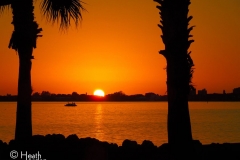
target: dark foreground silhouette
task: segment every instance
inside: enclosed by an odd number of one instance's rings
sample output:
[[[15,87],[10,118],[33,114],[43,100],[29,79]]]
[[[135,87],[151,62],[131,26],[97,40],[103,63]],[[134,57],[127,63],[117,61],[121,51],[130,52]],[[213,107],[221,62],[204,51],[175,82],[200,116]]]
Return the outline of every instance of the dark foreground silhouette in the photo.
[[[38,135],[32,136],[31,140],[23,143],[12,140],[8,143],[3,143],[0,139],[0,160],[12,160],[13,158],[18,159],[30,159],[61,160],[102,160],[165,160],[169,159],[169,144],[164,144],[158,147],[154,145],[151,141],[144,140],[140,146],[136,141],[124,140],[121,147],[116,144],[106,142],[102,142],[96,139],[92,138],[79,138],[75,135],[71,135],[66,138],[60,134],[54,134],[52,135],[45,135],[47,136]],[[213,160],[217,159],[240,160],[240,155],[239,153],[240,149],[240,143],[231,143],[203,145],[198,141],[194,141],[194,151],[192,159],[197,160]]]

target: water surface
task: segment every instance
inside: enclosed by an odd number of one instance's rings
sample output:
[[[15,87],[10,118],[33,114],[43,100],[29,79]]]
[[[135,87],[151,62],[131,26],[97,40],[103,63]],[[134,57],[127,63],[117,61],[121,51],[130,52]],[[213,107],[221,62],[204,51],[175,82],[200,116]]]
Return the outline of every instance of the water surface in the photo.
[[[63,102],[33,102],[32,107],[32,114],[33,134],[40,134],[44,135],[48,134],[59,133],[67,136],[71,134],[76,134],[80,137],[93,137],[102,141],[106,141],[116,143],[120,146],[125,139],[136,140],[140,145],[144,139],[150,140],[157,146],[167,142],[167,102],[84,102],[77,102],[78,107],[65,107]],[[198,139],[204,144],[215,142],[221,143],[228,142],[240,142],[240,102],[189,102],[193,138]],[[0,139],[6,142],[14,138],[14,134],[16,117],[16,102],[0,102]]]

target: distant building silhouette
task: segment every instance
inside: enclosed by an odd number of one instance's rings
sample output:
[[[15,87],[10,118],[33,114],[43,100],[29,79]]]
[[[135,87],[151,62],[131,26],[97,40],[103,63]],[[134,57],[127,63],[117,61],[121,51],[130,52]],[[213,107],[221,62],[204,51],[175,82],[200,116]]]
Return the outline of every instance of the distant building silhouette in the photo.
[[[198,95],[207,95],[207,90],[205,88],[201,90],[198,90]]]
[[[240,87],[236,88],[233,89],[233,94],[240,94]]]
[[[226,92],[227,91],[223,90],[223,94],[226,94]]]

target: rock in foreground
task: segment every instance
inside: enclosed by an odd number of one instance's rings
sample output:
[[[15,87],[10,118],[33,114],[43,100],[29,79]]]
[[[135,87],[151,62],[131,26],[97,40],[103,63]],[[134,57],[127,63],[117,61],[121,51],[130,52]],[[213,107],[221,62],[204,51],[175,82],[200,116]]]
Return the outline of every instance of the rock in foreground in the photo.
[[[102,142],[96,139],[92,138],[79,138],[75,135],[71,135],[66,138],[60,134],[54,134],[52,135],[45,135],[47,136],[37,135],[33,136],[31,140],[27,142],[18,142],[14,140],[10,141],[9,144],[3,143],[0,139],[0,160],[25,159],[38,160],[36,159],[55,160],[167,160],[169,156],[169,148],[168,144],[164,144],[159,147],[155,146],[152,142],[147,140],[143,141],[141,145],[136,142],[137,141],[124,140],[121,147],[116,144],[106,142]],[[210,160],[221,159],[236,160],[240,160],[240,143],[230,144],[227,143],[223,144],[219,144],[201,145],[200,141],[195,141],[194,154],[193,160]]]

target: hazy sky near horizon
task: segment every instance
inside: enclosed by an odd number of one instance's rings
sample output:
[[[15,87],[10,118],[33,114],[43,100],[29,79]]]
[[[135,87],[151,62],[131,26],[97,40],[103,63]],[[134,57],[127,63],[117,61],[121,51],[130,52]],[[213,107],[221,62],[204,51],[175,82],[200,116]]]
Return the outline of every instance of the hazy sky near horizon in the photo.
[[[112,93],[118,91],[122,91],[127,94],[154,92],[162,95],[166,93],[166,62],[163,56],[157,52],[165,48],[160,37],[161,32],[157,25],[160,21],[159,10],[155,8],[157,4],[151,0],[127,0],[117,1],[107,0],[103,1],[95,0],[84,0],[87,11],[83,11],[83,20],[77,29],[72,22],[71,28],[66,32],[60,32],[57,24],[48,23],[40,13],[39,4],[39,0],[35,4],[35,16],[39,26],[43,28],[42,37],[37,39],[37,46],[33,54],[35,58],[32,62],[32,85],[34,92],[49,91],[52,93],[71,93],[75,91],[79,93],[85,93],[92,94],[95,89],[100,88],[104,90],[106,94]],[[240,86],[240,0],[192,0],[190,7],[190,14],[193,18],[189,25],[196,25],[192,32],[194,41],[189,50],[193,52],[191,53],[195,66],[195,71],[193,77],[193,83],[197,90],[205,88],[211,93],[216,92],[221,92],[225,89],[227,93],[232,91],[233,88]],[[0,15],[0,95],[4,95],[8,93],[13,94],[17,94],[18,66],[18,56],[14,50],[8,49],[8,45],[13,29],[11,24],[12,18],[11,9]]]

